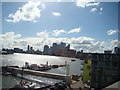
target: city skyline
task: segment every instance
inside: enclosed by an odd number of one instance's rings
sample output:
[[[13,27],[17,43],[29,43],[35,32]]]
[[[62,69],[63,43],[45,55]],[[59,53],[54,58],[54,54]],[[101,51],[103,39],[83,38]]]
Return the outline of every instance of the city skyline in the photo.
[[[79,50],[77,51],[83,50],[86,52],[102,52],[105,50],[112,50],[117,44],[118,35],[117,37],[118,27],[118,10],[117,12],[118,7],[118,3],[116,2],[108,2],[90,3],[82,4],[82,5],[78,2],[66,2],[68,3],[62,2],[53,2],[55,3],[46,2],[42,3],[40,2],[34,3],[36,2],[25,2],[27,3],[19,2],[21,3],[13,2],[5,2],[3,3],[2,4],[2,9],[4,9],[3,13],[2,11],[3,17],[2,19],[3,23],[3,28],[2,32],[0,36],[4,42],[3,43],[3,47],[8,48],[14,48],[16,47],[25,49],[27,48],[26,46],[30,44],[31,45],[36,49],[43,51],[43,46],[46,45],[52,46],[51,45],[56,42],[57,43],[64,42],[71,45],[71,49],[72,49]]]

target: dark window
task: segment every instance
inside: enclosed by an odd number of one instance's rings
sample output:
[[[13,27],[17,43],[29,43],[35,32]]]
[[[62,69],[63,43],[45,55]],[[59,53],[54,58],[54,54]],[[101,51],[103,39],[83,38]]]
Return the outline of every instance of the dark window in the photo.
[[[117,67],[117,62],[114,62],[112,63],[113,67]]]
[[[106,57],[105,55],[106,59],[110,59],[110,55],[106,55]]]
[[[105,82],[106,80],[107,82],[107,77],[103,77]]]
[[[90,70],[90,66],[87,66],[87,69]]]
[[[110,64],[109,62],[105,62],[105,63],[108,67]]]
[[[91,76],[91,72],[89,72],[89,76]]]
[[[93,61],[93,64],[96,65],[97,65],[97,61]]]
[[[89,63],[87,62],[89,61],[85,60],[85,64]]]
[[[119,68],[120,66],[120,61],[119,63]]]

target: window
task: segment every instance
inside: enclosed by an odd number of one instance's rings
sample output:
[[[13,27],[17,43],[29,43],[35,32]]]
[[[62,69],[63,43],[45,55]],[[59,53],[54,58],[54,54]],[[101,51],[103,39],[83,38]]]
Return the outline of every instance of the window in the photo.
[[[89,76],[91,76],[91,72],[89,72]]]
[[[96,65],[97,65],[97,61],[93,61],[93,64]]]
[[[119,69],[120,67],[120,61],[119,63]]]
[[[87,69],[90,70],[90,66],[87,66]]]
[[[110,66],[110,62],[105,62],[105,64],[107,67]]]
[[[85,60],[85,64],[89,63],[87,62],[89,61]]]
[[[117,62],[113,62],[112,65],[113,67],[117,67]]]

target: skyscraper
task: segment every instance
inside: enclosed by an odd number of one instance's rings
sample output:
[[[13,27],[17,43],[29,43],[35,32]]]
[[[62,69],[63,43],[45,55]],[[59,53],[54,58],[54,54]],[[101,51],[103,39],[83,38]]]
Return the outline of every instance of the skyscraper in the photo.
[[[31,50],[30,49],[30,46],[28,44],[27,51]]]
[[[44,47],[43,53],[45,54],[49,54],[49,47],[50,46],[46,45]]]

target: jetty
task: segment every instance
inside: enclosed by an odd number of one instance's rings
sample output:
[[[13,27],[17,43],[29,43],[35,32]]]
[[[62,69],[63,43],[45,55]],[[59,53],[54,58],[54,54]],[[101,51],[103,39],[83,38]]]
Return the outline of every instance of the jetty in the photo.
[[[24,69],[17,66],[2,66],[2,72],[12,73],[10,74],[14,76],[15,76],[15,77],[23,79],[28,81],[35,82],[39,84],[45,85],[45,87],[48,86],[52,86],[48,83],[47,83],[40,81],[36,79],[37,80],[33,79],[31,79],[24,77],[22,77],[18,74],[27,74],[37,76],[49,78],[53,79],[62,80],[66,83],[67,86],[65,90],[69,90],[70,89],[71,90],[76,88],[76,90],[79,90],[85,88],[85,85],[82,80],[81,77],[77,76],[79,75],[74,75],[70,76],[69,73],[69,72],[65,75],[61,74],[51,73],[39,71],[32,70],[28,69]]]
[[[10,72],[12,75],[17,76],[17,74],[27,74],[37,76],[49,78],[61,80],[63,80],[69,84],[71,83],[71,76],[69,75],[58,74],[45,72],[32,70],[28,69],[25,69],[17,67],[11,66],[13,67],[9,66],[5,66],[3,67],[2,68],[3,72]]]

